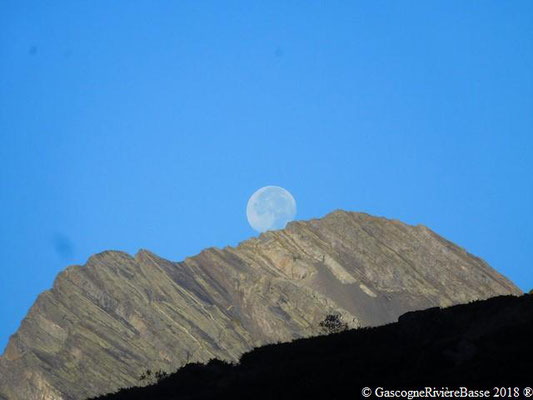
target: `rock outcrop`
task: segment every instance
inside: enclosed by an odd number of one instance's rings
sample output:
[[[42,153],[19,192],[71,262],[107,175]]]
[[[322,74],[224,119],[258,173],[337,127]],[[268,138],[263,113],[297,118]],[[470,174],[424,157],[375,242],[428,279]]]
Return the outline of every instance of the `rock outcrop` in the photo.
[[[328,314],[340,314],[350,327],[374,326],[396,321],[405,312],[437,306],[442,307],[500,295],[521,294],[520,290],[486,263],[421,225],[410,226],[400,222],[358,213],[336,211],[321,219],[292,222],[284,230],[268,232],[233,247],[207,249],[183,262],[171,262],[142,249],[133,257],[123,252],[109,251],[92,256],[84,266],[71,266],[58,275],[51,289],[40,295],[9,342],[0,361],[0,399],[19,400],[45,400],[82,399],[140,383],[138,377],[145,369],[172,371],[187,363],[217,358],[234,361],[253,347],[318,334],[320,321]]]

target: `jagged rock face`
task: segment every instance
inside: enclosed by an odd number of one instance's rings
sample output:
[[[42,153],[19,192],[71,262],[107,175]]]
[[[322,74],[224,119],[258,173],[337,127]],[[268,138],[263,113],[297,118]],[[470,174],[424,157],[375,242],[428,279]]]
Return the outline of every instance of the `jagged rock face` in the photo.
[[[445,306],[506,294],[522,294],[518,288],[483,261],[420,225],[410,226],[397,221],[373,217],[366,214],[337,211],[321,219],[291,223],[283,230],[264,233],[233,248],[208,249],[182,262],[170,262],[144,250],[132,257],[122,252],[108,251],[91,257],[85,266],[71,266],[58,275],[52,288],[39,296],[16,333],[12,336],[0,361],[0,399],[21,400],[81,399],[140,383],[138,377],[145,369],[173,371],[188,362],[203,361],[213,358],[237,360],[242,353],[259,345],[313,335],[319,333],[319,323],[327,314],[338,313],[351,327],[379,325],[395,321],[404,312],[436,306]]]

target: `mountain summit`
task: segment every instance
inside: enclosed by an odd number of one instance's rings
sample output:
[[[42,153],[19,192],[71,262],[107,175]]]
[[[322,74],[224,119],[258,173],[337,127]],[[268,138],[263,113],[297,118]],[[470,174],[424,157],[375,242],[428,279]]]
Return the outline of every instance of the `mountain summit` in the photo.
[[[374,326],[396,321],[405,312],[437,306],[442,307],[500,295],[521,294],[519,289],[485,262],[421,225],[411,226],[398,221],[375,217],[362,213],[336,211],[321,219],[292,222],[283,230],[267,232],[233,247],[210,248],[181,262],[171,262],[143,249],[133,257],[123,252],[108,251],[92,256],[84,266],[70,266],[58,275],[51,289],[40,294],[15,334],[11,337],[0,362],[0,399],[19,400],[54,400],[81,399],[139,384],[138,377],[145,369],[172,371],[189,362],[206,361],[213,358],[236,361],[245,352],[260,345],[315,335],[320,331],[320,323],[328,314],[339,314],[350,327]]]

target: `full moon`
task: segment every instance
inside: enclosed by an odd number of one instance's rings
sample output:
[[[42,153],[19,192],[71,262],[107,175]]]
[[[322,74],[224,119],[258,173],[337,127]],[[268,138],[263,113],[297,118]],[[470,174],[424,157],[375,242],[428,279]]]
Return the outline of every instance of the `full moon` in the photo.
[[[252,228],[259,232],[264,232],[268,230],[272,230],[283,229],[287,223],[293,220],[296,214],[296,203],[294,197],[284,188],[277,186],[265,186],[256,191],[250,198],[247,204],[246,213],[248,221]]]

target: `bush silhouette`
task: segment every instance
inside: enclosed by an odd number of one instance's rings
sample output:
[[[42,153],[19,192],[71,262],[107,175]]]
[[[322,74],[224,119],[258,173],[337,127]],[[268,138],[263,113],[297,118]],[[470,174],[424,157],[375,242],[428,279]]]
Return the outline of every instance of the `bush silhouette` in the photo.
[[[161,369],[155,372],[153,372],[149,369],[148,369],[140,375],[139,378],[140,381],[146,382],[149,384],[154,384],[160,381],[168,376],[169,374]]]
[[[340,332],[348,329],[348,325],[342,321],[341,316],[336,314],[329,314],[319,325],[322,329],[323,332],[327,334]]]

